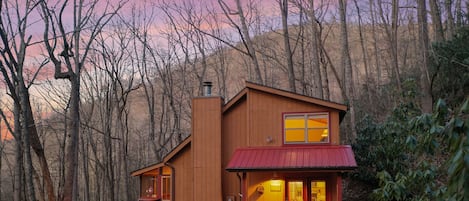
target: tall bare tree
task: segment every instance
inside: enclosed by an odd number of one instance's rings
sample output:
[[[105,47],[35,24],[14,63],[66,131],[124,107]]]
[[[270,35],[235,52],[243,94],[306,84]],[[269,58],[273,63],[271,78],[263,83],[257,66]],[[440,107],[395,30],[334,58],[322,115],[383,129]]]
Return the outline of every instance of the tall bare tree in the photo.
[[[32,44],[31,40],[32,38],[30,23],[31,14],[38,5],[35,1],[14,2],[6,1],[0,1],[0,34],[2,46],[1,51],[0,69],[10,95],[14,104],[14,113],[15,127],[12,133],[17,143],[17,155],[18,164],[16,172],[19,176],[17,182],[17,187],[21,187],[24,178],[26,189],[27,200],[35,200],[36,198],[33,177],[34,170],[30,151],[31,147],[38,157],[42,173],[42,178],[47,189],[48,200],[55,201],[55,196],[49,168],[42,144],[38,135],[30,99],[29,89],[33,84],[40,70],[47,62],[45,61],[36,64],[35,68],[27,69],[26,60],[28,53],[28,49]],[[21,190],[17,189],[15,200],[22,200]],[[32,77],[26,76],[28,70],[32,70],[34,72]],[[20,176],[24,173],[25,177]],[[18,156],[21,154],[25,156]],[[22,162],[23,158],[25,163]]]
[[[381,66],[379,57],[378,38],[376,28],[376,21],[374,5],[375,1],[374,0],[370,0],[369,3],[369,8],[370,12],[369,13],[371,20],[371,29],[373,41],[374,59],[375,66],[376,72],[376,88],[379,94],[380,91],[381,80]]]
[[[446,25],[447,23],[447,39],[451,39],[452,37],[455,33],[454,31],[455,27],[454,27],[455,25],[453,13],[453,0],[445,0],[445,3],[444,1],[446,12],[447,20]]]
[[[314,84],[318,87],[317,93],[319,98],[323,98],[329,100],[329,86],[327,75],[327,69],[325,64],[321,66],[320,59],[323,52],[322,48],[320,47],[322,43],[321,32],[321,26],[319,21],[316,16],[314,0],[310,0],[309,3],[309,7],[308,11],[309,19],[311,23],[311,50],[312,59],[311,64]]]
[[[354,101],[355,97],[354,93],[354,89],[353,72],[349,49],[348,34],[347,24],[346,17],[346,0],[339,0],[340,29],[341,45],[341,60],[344,67],[345,86],[346,92],[347,97],[345,97],[348,102],[350,113],[350,123],[351,131],[350,135],[347,140],[350,141],[354,141],[356,137],[355,118],[355,110]]]
[[[429,0],[430,7],[431,21],[433,26],[434,36],[434,40],[438,42],[440,42],[444,40],[444,33],[441,16],[441,7],[438,0]]]
[[[399,64],[398,47],[398,32],[399,4],[399,0],[392,0],[391,7],[391,21],[389,24],[388,16],[387,18],[383,7],[384,3],[380,0],[378,2],[379,12],[381,19],[385,26],[385,31],[387,38],[388,47],[391,58],[391,63],[392,71],[394,75],[394,79],[396,80],[398,91],[402,91],[401,76],[400,68]]]
[[[295,73],[293,63],[293,53],[291,49],[290,41],[290,37],[288,23],[289,7],[288,0],[279,0],[278,3],[280,8],[282,19],[282,29],[283,33],[284,49],[284,53],[286,58],[287,68],[288,80],[290,91],[295,92],[296,92],[295,75]]]
[[[70,83],[70,124],[67,139],[66,166],[66,177],[63,194],[63,201],[76,201],[78,196],[78,145],[80,129],[80,84],[81,72],[85,65],[86,61],[91,45],[96,37],[103,29],[122,6],[126,2],[120,1],[112,4],[109,2],[102,2],[94,0],[90,1],[78,1],[70,2],[67,0],[58,5],[47,5],[51,2],[41,1],[42,14],[45,25],[44,36],[44,42],[48,55],[54,66],[54,77],[57,79],[67,79]],[[71,28],[67,25],[68,23],[64,17],[67,12],[73,13],[73,20]],[[97,8],[104,8],[98,12]]]
[[[429,57],[429,41],[428,30],[427,13],[426,0],[417,0],[417,11],[419,35],[419,42],[420,60],[419,64],[420,76],[421,100],[421,105],[423,112],[431,113],[432,109],[433,102],[431,94],[430,81],[429,70],[428,72],[430,58]]]
[[[366,92],[368,95],[368,101],[371,105],[372,103],[372,98],[371,87],[370,85],[372,82],[370,75],[369,69],[368,54],[366,46],[365,35],[362,24],[362,16],[361,9],[357,1],[358,0],[354,0],[354,4],[357,12],[358,22],[358,28],[360,45],[362,53],[362,57],[365,73],[365,83],[364,83],[366,90],[365,94]]]
[[[257,56],[256,50],[250,34],[248,25],[245,14],[243,10],[243,6],[240,0],[235,1],[236,5],[236,9],[231,8],[222,0],[217,0],[226,17],[230,22],[232,26],[236,28],[240,35],[242,42],[246,49],[247,50],[242,52],[249,56],[254,67],[254,77],[253,81],[257,82],[261,84],[264,84],[260,67]],[[239,19],[239,24],[235,22],[231,15],[238,15]]]

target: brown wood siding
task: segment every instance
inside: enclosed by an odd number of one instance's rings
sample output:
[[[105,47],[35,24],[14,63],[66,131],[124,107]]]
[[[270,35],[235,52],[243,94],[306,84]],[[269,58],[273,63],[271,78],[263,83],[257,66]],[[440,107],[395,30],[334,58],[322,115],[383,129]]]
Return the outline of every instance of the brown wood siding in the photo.
[[[168,162],[175,168],[174,172],[175,178],[175,191],[174,193],[176,198],[171,200],[189,201],[193,201],[193,187],[194,183],[192,178],[193,178],[193,163],[192,156],[191,147],[192,146],[188,145],[178,153],[176,157],[172,157],[174,158]],[[164,167],[167,168],[169,167]]]
[[[237,148],[243,147],[246,145],[247,133],[247,125],[246,112],[247,104],[244,97],[240,102],[233,106],[233,108],[227,111],[223,115],[223,121],[222,150],[223,156],[222,154],[223,169],[227,166],[232,155]],[[223,170],[223,196],[226,201],[226,196],[233,196],[238,197],[238,193],[240,192],[240,182],[238,178],[235,173],[230,173]]]
[[[283,114],[295,112],[329,112],[330,120],[330,134],[331,136],[330,143],[336,145],[340,144],[339,133],[339,110],[334,109],[299,100],[292,99],[287,97],[263,92],[253,89],[249,89],[248,92],[235,103],[231,102],[230,108],[225,110],[223,115],[222,156],[223,167],[226,167],[233,153],[236,148],[244,147],[265,146],[283,146]],[[238,178],[235,173],[230,173],[223,170],[223,198],[234,195],[238,199],[237,195],[240,190]],[[258,173],[249,175],[248,184],[248,200],[257,199],[252,188],[260,182],[257,177],[262,176],[262,177],[269,176],[263,174]],[[261,175],[251,177],[257,174]]]
[[[193,200],[197,201],[216,200],[222,200],[222,188],[221,177],[222,173],[221,154],[222,108],[223,99],[219,97],[201,97],[193,99],[192,110],[192,146],[194,170],[193,178],[194,182],[193,196]]]
[[[321,106],[284,97],[263,92],[255,90],[250,90],[248,94],[249,99],[248,112],[249,116],[247,117],[248,121],[248,146],[283,146],[283,114],[286,112],[290,113],[301,112],[329,112],[330,116],[330,126],[331,144],[339,144],[340,141],[339,136],[339,115],[337,110],[331,110],[331,108]]]

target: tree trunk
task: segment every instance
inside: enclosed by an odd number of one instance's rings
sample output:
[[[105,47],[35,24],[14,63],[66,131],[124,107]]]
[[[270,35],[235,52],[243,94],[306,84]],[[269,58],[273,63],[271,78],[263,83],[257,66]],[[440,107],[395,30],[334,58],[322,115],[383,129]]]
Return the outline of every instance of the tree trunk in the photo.
[[[314,0],[311,0],[310,3],[309,17],[311,22],[311,28],[312,32],[311,37],[311,49],[312,47],[311,54],[312,54],[311,63],[313,83],[314,94],[319,98],[323,98],[327,100],[329,99],[328,86],[328,82],[326,85],[325,81],[327,81],[327,69],[321,68],[320,59],[321,47],[320,49],[321,37],[320,32],[318,26],[318,22],[315,14],[314,5]]]
[[[284,52],[287,62],[287,69],[288,79],[290,91],[296,93],[295,79],[295,75],[293,63],[293,54],[291,50],[290,43],[290,37],[288,27],[288,1],[286,0],[279,0],[279,4],[282,16],[283,39],[284,41]]]
[[[243,11],[241,3],[241,0],[236,0],[237,9],[241,24],[242,37],[244,37],[245,43],[245,45],[247,49],[252,62],[254,66],[256,80],[255,81],[260,84],[264,84],[264,83],[263,79],[261,75],[262,75],[258,61],[256,53],[254,46],[254,44],[251,39],[249,32],[249,31]]]
[[[397,0],[392,0],[392,9],[391,24],[391,28],[389,28],[389,24],[384,13],[381,0],[378,2],[379,12],[382,20],[385,25],[386,35],[388,40],[387,40],[389,47],[389,51],[391,56],[391,60],[392,72],[394,73],[394,77],[396,81],[398,90],[400,93],[402,90],[402,86],[401,82],[399,65],[398,52],[398,42],[397,38],[398,28],[399,1]]]
[[[68,140],[66,156],[65,157],[65,166],[66,170],[64,188],[64,197],[63,201],[77,201],[77,195],[78,191],[77,187],[78,187],[76,178],[78,165],[78,140],[80,121],[79,105],[80,99],[80,83],[78,74],[73,74],[69,79],[71,83],[70,102],[70,123]]]
[[[16,163],[14,171],[13,194],[14,201],[23,201],[24,199],[24,191],[25,193],[24,184],[24,172],[23,151],[24,153],[23,146],[23,139],[21,131],[20,116],[20,108],[19,103],[14,103],[14,126],[15,146],[15,159]]]
[[[370,14],[371,20],[372,33],[373,41],[373,46],[375,58],[376,78],[376,88],[378,93],[380,93],[381,79],[381,72],[380,55],[378,47],[378,39],[376,31],[376,25],[375,12],[373,6],[375,1],[374,0],[370,0],[369,3]]]
[[[441,11],[439,3],[437,0],[429,0],[430,7],[431,13],[431,19],[433,27],[433,30],[435,34],[435,41],[438,42],[442,42],[444,39],[444,32],[441,17]]]
[[[463,15],[462,4],[461,6],[462,2],[461,0],[456,0],[455,6],[456,20],[456,27],[462,27],[464,21],[463,19]]]
[[[373,104],[371,90],[370,84],[371,80],[369,74],[368,59],[366,46],[364,36],[364,34],[362,30],[362,22],[361,13],[357,0],[354,0],[354,3],[357,10],[358,20],[358,25],[360,44],[362,52],[362,56],[365,72],[365,81],[364,85],[365,85],[367,91],[365,92],[368,96],[368,102],[369,104]]]
[[[454,19],[452,9],[452,4],[453,0],[446,0],[445,3],[446,12],[447,16],[447,36],[446,38],[450,41],[455,33],[454,28]]]
[[[428,69],[429,63],[429,45],[428,28],[426,8],[426,0],[418,0],[417,10],[419,33],[419,39],[420,61],[420,77],[421,99],[421,103],[422,111],[426,113],[432,113],[432,98],[431,94],[430,81]]]
[[[351,131],[350,135],[347,140],[352,143],[356,138],[355,118],[354,97],[354,88],[353,73],[350,55],[349,50],[348,35],[346,17],[346,0],[339,0],[339,12],[340,16],[341,50],[342,53],[341,56],[342,63],[344,67],[345,78],[346,98],[349,106],[350,114],[350,123]]]
[[[23,106],[25,109],[24,113],[27,124],[26,130],[29,135],[29,143],[31,147],[34,151],[38,159],[42,174],[42,178],[46,189],[48,201],[55,201],[56,199],[54,188],[54,186],[48,164],[44,149],[40,141],[39,136],[33,114],[30,100],[29,93],[26,88],[26,86],[23,86],[25,91],[24,98]]]
[[[23,146],[24,162],[24,166],[26,189],[26,196],[28,200],[32,201],[36,200],[35,190],[33,176],[33,168],[30,147],[31,149],[30,138],[31,135],[29,131],[29,126],[27,118],[28,111],[31,108],[26,107],[29,97],[27,95],[27,90],[23,83],[22,74],[21,69],[18,75],[20,84],[17,86],[21,104],[24,107],[21,107],[20,121],[21,125],[21,133],[23,136]]]

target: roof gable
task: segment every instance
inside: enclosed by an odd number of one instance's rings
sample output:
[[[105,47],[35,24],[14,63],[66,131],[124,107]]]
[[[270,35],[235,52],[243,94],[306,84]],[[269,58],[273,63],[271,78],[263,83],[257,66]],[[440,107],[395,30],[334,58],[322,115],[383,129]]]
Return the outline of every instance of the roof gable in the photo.
[[[243,97],[246,97],[250,90],[254,90],[278,96],[285,97],[291,99],[321,106],[335,110],[338,110],[340,114],[340,120],[344,117],[347,110],[347,106],[346,105],[333,102],[321,99],[294,93],[284,90],[265,86],[246,81],[246,87],[242,90],[230,100],[227,102],[223,108],[223,112],[229,110],[236,105],[236,103],[243,100]]]
[[[153,164],[131,172],[131,176],[137,176],[153,170],[157,168],[163,167],[169,161],[183,149],[191,143],[193,137],[189,136],[178,145],[165,156],[162,161],[155,164]]]

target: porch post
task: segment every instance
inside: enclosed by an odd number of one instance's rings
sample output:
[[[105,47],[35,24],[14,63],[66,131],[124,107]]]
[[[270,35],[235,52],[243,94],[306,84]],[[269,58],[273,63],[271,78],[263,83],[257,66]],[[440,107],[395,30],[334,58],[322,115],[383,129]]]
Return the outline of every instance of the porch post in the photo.
[[[337,201],[342,201],[342,176],[341,176],[342,174],[340,173],[338,174],[337,175],[337,182],[336,180],[337,184]]]
[[[245,201],[247,201],[248,196],[247,193],[248,192],[247,189],[247,176],[246,172],[243,172],[242,179],[242,194],[241,196],[240,194],[241,198],[240,200]]]

